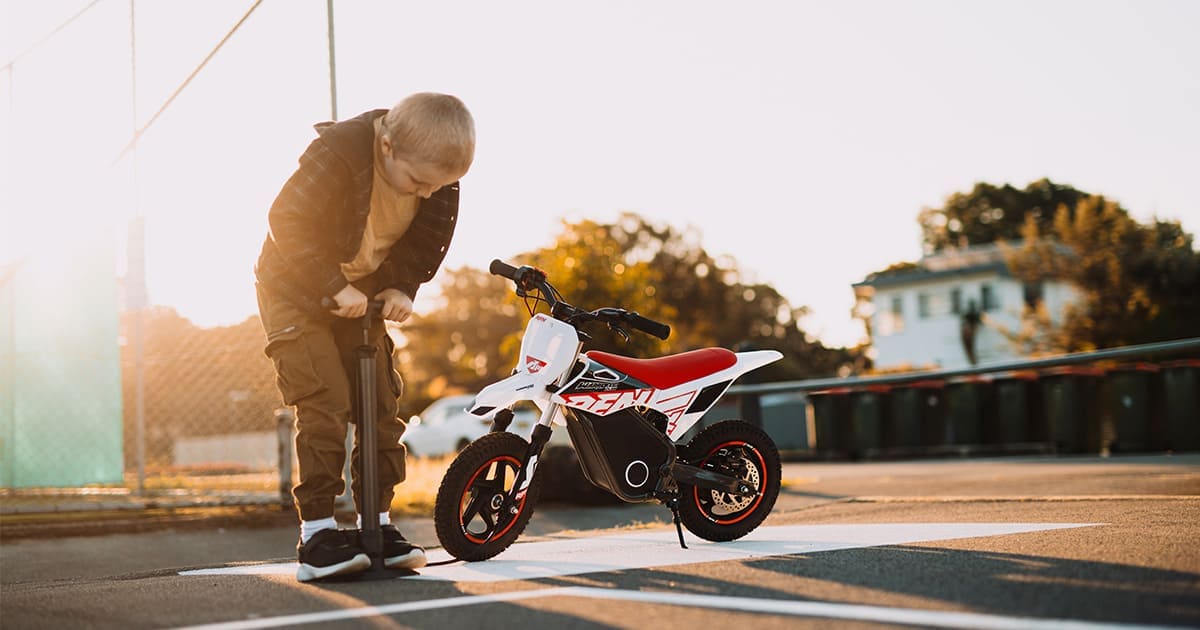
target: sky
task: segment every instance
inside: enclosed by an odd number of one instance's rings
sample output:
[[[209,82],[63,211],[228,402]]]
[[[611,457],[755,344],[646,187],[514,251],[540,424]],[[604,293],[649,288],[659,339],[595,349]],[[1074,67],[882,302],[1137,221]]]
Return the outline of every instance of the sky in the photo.
[[[1139,220],[1178,219],[1194,235],[1200,226],[1200,2],[1155,0],[651,2],[385,2],[336,0],[334,6],[338,117],[390,106],[414,91],[458,94],[473,112],[477,128],[477,159],[462,183],[461,219],[445,267],[477,266],[550,245],[564,220],[612,220],[623,210],[698,233],[709,254],[732,257],[749,279],[773,285],[794,305],[811,309],[801,326],[830,345],[856,344],[865,333],[851,317],[852,285],[869,273],[922,255],[917,213],[981,182],[1022,186],[1044,177],[1117,200]],[[115,274],[125,274],[124,233],[132,216],[145,217],[148,297],[203,326],[234,324],[256,312],[252,268],[266,230],[266,211],[314,134],[312,124],[332,117],[325,1],[265,0],[125,156],[121,150],[251,6],[252,0],[139,0],[134,3],[136,55],[131,50],[128,0],[0,0],[0,63],[16,62],[0,73],[1,262],[55,256],[81,242],[110,241]],[[82,15],[44,42],[38,40],[89,5]]]

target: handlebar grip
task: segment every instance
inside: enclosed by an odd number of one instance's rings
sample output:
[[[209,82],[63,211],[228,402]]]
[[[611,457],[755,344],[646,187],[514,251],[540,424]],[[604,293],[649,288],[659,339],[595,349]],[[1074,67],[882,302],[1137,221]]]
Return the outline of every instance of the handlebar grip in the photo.
[[[367,315],[369,316],[378,315],[382,310],[384,302],[380,300],[370,300],[368,303]],[[337,309],[337,303],[332,297],[321,297],[320,304],[322,308],[332,311]]]
[[[518,269],[498,259],[494,259],[491,263],[489,268],[490,274],[501,276],[514,281],[517,270]]]
[[[670,326],[650,319],[642,316],[636,313],[629,313],[628,318],[629,325],[634,328],[658,338],[665,341],[670,336]]]

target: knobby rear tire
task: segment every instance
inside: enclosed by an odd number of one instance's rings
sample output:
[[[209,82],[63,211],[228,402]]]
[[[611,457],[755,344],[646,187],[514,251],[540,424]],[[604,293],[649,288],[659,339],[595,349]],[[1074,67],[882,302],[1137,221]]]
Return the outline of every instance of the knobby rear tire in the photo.
[[[529,446],[525,440],[511,433],[499,432],[485,435],[470,444],[458,454],[445,474],[437,494],[434,517],[437,536],[444,549],[455,558],[467,561],[479,561],[491,558],[508,548],[522,533],[534,510],[540,492],[540,475],[536,474],[524,497],[518,504],[519,511],[515,518],[504,526],[499,533],[491,534],[499,523],[498,494],[507,494],[515,482],[516,474]]]
[[[680,459],[692,465],[737,477],[750,482],[759,494],[754,498],[745,498],[680,483],[679,511],[682,524],[692,533],[706,540],[718,542],[741,538],[759,526],[772,510],[780,491],[781,461],[778,448],[764,431],[744,421],[726,420],[706,427],[680,450]]]

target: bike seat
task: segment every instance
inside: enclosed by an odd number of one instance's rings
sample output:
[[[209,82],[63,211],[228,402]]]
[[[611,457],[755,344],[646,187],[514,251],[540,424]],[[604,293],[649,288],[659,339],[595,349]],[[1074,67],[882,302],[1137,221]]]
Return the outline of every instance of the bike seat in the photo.
[[[641,359],[622,356],[599,351],[587,351],[585,356],[604,365],[621,371],[658,389],[667,389],[727,368],[733,366],[737,360],[735,352],[722,348],[712,347],[657,358]]]

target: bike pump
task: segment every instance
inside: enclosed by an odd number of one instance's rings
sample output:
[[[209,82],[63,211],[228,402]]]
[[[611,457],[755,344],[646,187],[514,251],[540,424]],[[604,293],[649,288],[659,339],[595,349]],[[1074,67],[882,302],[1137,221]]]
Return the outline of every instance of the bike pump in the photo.
[[[360,499],[362,516],[361,545],[371,560],[373,566],[365,571],[347,576],[355,580],[391,579],[396,577],[415,574],[412,570],[388,569],[383,565],[382,534],[378,516],[382,509],[379,503],[377,409],[377,373],[376,369],[377,347],[371,343],[371,327],[383,308],[381,302],[373,301],[369,304],[367,312],[362,318],[362,343],[357,349],[358,371],[358,394],[359,474],[361,489]]]

